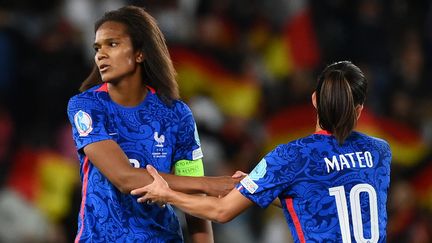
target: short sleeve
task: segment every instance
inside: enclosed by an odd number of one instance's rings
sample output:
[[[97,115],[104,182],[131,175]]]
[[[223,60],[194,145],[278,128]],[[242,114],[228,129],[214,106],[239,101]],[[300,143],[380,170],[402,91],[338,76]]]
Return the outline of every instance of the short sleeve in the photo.
[[[177,141],[174,153],[174,162],[181,160],[197,160],[203,158],[200,141],[196,124],[191,111],[190,108],[181,102],[177,108],[180,115],[180,120],[179,124],[177,137]]]
[[[73,97],[69,100],[67,111],[69,120],[72,126],[72,134],[78,151],[87,145],[96,142],[104,140],[111,139],[107,132],[106,128],[107,120],[107,115],[104,108],[100,102],[96,98],[92,97],[87,97],[78,95]]]
[[[271,204],[291,182],[293,178],[286,174],[286,169],[289,162],[280,155],[283,151],[283,147],[278,147],[266,155],[246,177],[242,180],[237,188],[243,195],[261,207],[264,208]]]

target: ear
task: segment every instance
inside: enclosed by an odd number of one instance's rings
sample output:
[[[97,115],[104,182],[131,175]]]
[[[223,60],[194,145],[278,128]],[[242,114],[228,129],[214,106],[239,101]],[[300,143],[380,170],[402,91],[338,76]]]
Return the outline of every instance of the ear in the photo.
[[[316,110],[317,107],[316,98],[316,92],[314,91],[311,97],[312,103]]]
[[[359,119],[362,111],[364,107],[363,105],[359,105],[356,107],[357,119]]]
[[[136,54],[136,62],[138,63],[142,63],[144,60],[144,53],[142,51],[138,51]]]

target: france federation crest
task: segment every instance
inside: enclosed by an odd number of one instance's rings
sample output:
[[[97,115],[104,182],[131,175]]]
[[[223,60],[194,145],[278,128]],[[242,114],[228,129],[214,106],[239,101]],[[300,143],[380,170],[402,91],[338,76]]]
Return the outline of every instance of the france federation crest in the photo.
[[[92,124],[92,120],[89,114],[81,110],[74,115],[74,122],[77,129],[81,137],[82,136],[87,136],[92,130],[93,129]]]

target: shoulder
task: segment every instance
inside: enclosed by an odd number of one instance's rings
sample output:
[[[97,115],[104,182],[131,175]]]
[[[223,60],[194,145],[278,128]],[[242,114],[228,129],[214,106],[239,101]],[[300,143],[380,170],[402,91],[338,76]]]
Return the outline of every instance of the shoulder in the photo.
[[[385,140],[384,139],[372,136],[356,131],[355,132],[354,130],[353,135],[358,137],[358,139],[364,139],[374,143],[385,144],[389,145],[387,144],[389,143]]]
[[[172,109],[177,113],[184,114],[182,115],[192,114],[192,112],[190,108],[184,101],[180,100],[174,100],[172,104]]]
[[[269,155],[273,156],[277,156],[282,158],[287,159],[295,157],[300,154],[301,149],[305,146],[301,143],[298,142],[302,139],[298,139],[284,144],[280,144],[275,147],[269,154]]]
[[[372,136],[356,131],[354,133],[353,131],[353,136],[357,139],[362,139],[364,140],[372,146],[374,146],[385,149],[390,150],[390,146],[388,142],[385,140],[384,139]]]
[[[68,110],[70,110],[79,107],[85,107],[89,106],[93,107],[96,106],[100,106],[102,105],[101,101],[105,99],[107,99],[108,96],[106,92],[100,91],[99,89],[102,85],[98,85],[88,90],[81,93],[75,95],[70,98],[68,102]]]
[[[307,136],[296,139],[283,144],[278,145],[273,151],[284,157],[296,158],[297,157],[304,157],[305,155],[309,155],[313,154],[316,149],[324,149],[327,144],[331,144],[331,136],[325,136],[313,134]]]

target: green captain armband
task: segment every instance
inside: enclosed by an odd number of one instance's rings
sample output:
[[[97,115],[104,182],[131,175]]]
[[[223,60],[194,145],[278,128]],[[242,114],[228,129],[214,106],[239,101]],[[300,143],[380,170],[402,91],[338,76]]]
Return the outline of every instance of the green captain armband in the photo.
[[[204,171],[202,159],[198,159],[196,160],[181,160],[176,162],[175,167],[175,175],[182,176],[204,176]]]

